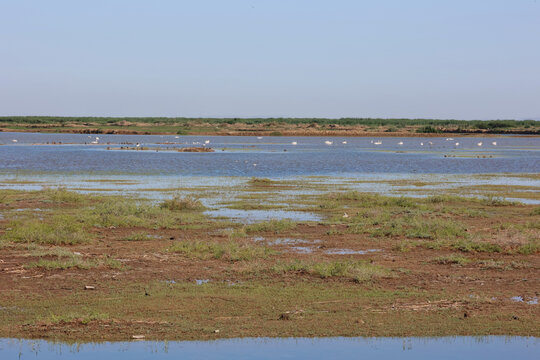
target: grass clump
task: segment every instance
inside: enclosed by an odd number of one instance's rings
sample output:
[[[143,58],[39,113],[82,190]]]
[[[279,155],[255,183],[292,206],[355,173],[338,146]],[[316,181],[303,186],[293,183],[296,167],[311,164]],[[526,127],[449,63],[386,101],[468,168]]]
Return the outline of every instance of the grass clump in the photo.
[[[133,234],[123,237],[122,240],[127,241],[144,241],[149,240],[151,239],[150,235],[149,235],[145,233],[133,233]]]
[[[540,240],[536,239],[530,241],[526,244],[521,245],[517,250],[518,253],[523,255],[527,255],[536,254],[540,252]]]
[[[30,263],[25,265],[25,268],[29,269],[36,268],[40,268],[48,270],[62,270],[74,268],[83,269],[88,269],[97,267],[99,265],[95,262],[82,260],[78,257],[74,257],[68,260],[62,260],[58,259],[54,260],[44,259],[40,259],[39,261]]]
[[[466,238],[468,235],[463,225],[450,221],[437,219],[432,220],[430,219],[422,219],[416,218],[408,225],[409,227],[406,232],[406,236],[410,238],[433,239],[433,240],[444,239]]]
[[[296,223],[286,219],[281,220],[272,220],[265,222],[256,223],[244,226],[243,230],[246,234],[250,234],[264,232],[268,232],[279,233],[288,230],[294,229],[297,225]]]
[[[462,240],[453,244],[453,248],[463,252],[481,252],[494,253],[498,253],[502,252],[502,247],[499,245],[485,242],[481,242],[470,240]]]
[[[204,205],[197,199],[190,197],[174,196],[172,199],[166,200],[160,204],[160,208],[169,210],[174,211],[201,211],[205,209]]]
[[[463,256],[456,254],[452,254],[450,255],[444,256],[440,256],[434,259],[433,260],[434,263],[447,265],[448,264],[456,264],[462,266],[467,264],[471,261],[469,259]]]
[[[75,217],[64,215],[53,216],[49,222],[44,222],[32,219],[24,221],[16,221],[11,223],[9,228],[3,236],[3,239],[8,241],[24,243],[53,244],[61,245],[59,244],[69,245],[83,243],[89,241],[90,237]]]
[[[254,186],[266,186],[271,185],[275,183],[276,182],[268,178],[262,178],[252,177],[248,182],[249,185]]]
[[[230,241],[225,243],[194,241],[182,241],[176,243],[167,249],[167,251],[182,254],[190,258],[203,259],[201,260],[216,259],[222,259],[230,261],[243,261],[261,258],[266,258],[276,253],[272,249],[262,246],[257,246],[247,243],[242,243],[234,241]]]
[[[183,223],[191,223],[203,220],[203,215],[198,212],[188,211],[186,212],[172,211],[165,207],[155,206],[147,202],[128,199],[111,199],[100,203],[92,207],[87,209],[80,214],[81,221],[89,225],[97,227],[131,227],[160,228],[178,228]]]
[[[362,282],[371,281],[377,278],[386,277],[390,276],[390,271],[380,266],[364,261],[340,261],[313,263],[304,262],[298,260],[288,263],[278,263],[271,269],[275,272],[279,273],[296,272],[305,273],[317,276],[324,279],[335,277],[343,277],[351,279],[357,282]]]
[[[76,191],[68,191],[66,188],[61,187],[57,188],[47,188],[39,192],[42,195],[47,199],[53,202],[58,203],[79,203],[87,200],[92,196],[74,192]]]
[[[37,268],[48,270],[63,270],[75,268],[86,270],[102,266],[114,269],[120,270],[124,269],[123,264],[117,260],[106,256],[95,260],[87,260],[79,256],[72,253],[70,255],[66,254],[66,256],[60,256],[56,259],[40,259],[36,262],[32,262],[25,265],[24,267],[28,269]]]

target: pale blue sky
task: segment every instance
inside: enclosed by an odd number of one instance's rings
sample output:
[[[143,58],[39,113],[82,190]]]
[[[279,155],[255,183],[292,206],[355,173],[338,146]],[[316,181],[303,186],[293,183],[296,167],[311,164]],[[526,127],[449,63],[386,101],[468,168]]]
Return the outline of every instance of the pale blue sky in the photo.
[[[0,115],[186,116],[241,117],[409,117],[475,119],[540,117],[540,3],[533,0],[387,0],[358,1],[276,0],[208,0],[174,1],[100,0],[86,1],[0,0]]]

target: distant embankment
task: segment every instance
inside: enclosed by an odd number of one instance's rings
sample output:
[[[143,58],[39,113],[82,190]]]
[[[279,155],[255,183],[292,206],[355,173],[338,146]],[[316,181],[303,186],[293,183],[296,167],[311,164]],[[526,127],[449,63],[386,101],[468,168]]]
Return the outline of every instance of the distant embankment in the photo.
[[[0,131],[66,132],[77,133],[114,134],[165,134],[188,135],[254,135],[277,136],[283,135],[298,136],[440,136],[451,134],[469,134],[480,135],[507,134],[540,135],[540,121],[532,120],[492,120],[488,121],[474,120],[401,119],[355,118],[330,119],[326,118],[175,118],[153,117],[67,117],[45,116],[0,116]]]

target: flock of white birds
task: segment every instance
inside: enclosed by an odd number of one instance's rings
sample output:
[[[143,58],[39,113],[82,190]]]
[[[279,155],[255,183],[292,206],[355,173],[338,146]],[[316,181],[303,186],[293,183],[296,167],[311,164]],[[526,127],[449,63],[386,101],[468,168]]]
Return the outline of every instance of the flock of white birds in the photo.
[[[207,146],[210,142],[210,140],[205,140],[204,143],[198,142],[193,142],[194,145],[202,145]],[[376,145],[382,145],[382,140],[371,140],[370,143]],[[99,144],[99,137],[95,137],[91,144]],[[324,143],[329,146],[333,145],[334,141],[326,140]],[[476,144],[479,148],[483,146],[483,142],[479,142]],[[396,144],[401,146],[404,145],[404,141],[400,141]],[[454,138],[446,138],[445,141],[454,141]],[[293,145],[298,145],[298,141],[294,141],[290,143]],[[433,141],[428,141],[427,145],[431,146],[433,145]],[[497,146],[497,141],[491,142],[492,146]],[[455,142],[455,147],[461,146],[459,142]],[[12,142],[17,144],[18,140],[17,139],[13,139]],[[260,136],[256,139],[260,140],[264,138]],[[420,146],[424,146],[424,142],[420,142]],[[347,144],[347,141],[342,141],[342,144]],[[179,136],[175,136],[175,140],[179,138]],[[137,147],[141,146],[137,142]],[[92,138],[89,135],[88,138]]]

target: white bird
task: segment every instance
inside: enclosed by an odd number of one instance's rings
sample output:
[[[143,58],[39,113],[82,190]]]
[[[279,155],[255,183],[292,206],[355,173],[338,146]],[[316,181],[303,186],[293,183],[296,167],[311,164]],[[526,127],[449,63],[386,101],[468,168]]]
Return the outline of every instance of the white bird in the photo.
[[[203,143],[208,144],[210,143],[210,140],[204,140],[206,141]]]
[[[136,147],[140,147],[140,143],[138,143],[137,142]]]
[[[327,141],[329,140],[325,141],[325,144],[327,145],[331,145],[334,143],[331,141]]]
[[[428,143],[430,146],[433,145],[433,142],[429,141]]]
[[[15,139],[13,139],[13,140],[11,141],[15,143],[19,141]]]
[[[94,138],[97,140],[99,140],[99,137]]]
[[[497,142],[495,141],[491,143],[493,144],[491,145],[496,146],[497,144]]]
[[[403,145],[403,142],[401,141],[397,144],[399,145]]]
[[[424,146],[424,143],[422,142],[419,144],[422,146]]]
[[[255,164],[254,162],[253,166],[257,166],[256,162]]]
[[[347,144],[347,141],[343,141],[342,144]]]
[[[382,143],[383,142],[379,140],[379,141],[374,142],[373,144],[377,145],[381,145]]]
[[[344,213],[343,218],[347,218],[350,216],[346,213]]]
[[[459,146],[459,144],[461,143],[457,142],[456,141],[455,146]]]
[[[264,138],[260,136],[256,138],[259,139],[259,140]]]
[[[179,137],[180,136],[175,136],[175,139],[178,139]]]
[[[451,138],[446,138],[446,141],[452,141],[455,139]]]
[[[482,142],[479,142],[478,141],[477,146],[481,147],[483,144]]]
[[[98,144],[98,141],[96,140],[94,141],[90,142],[93,144]]]
[[[295,145],[297,145],[297,143],[298,142],[294,141],[290,144]]]

